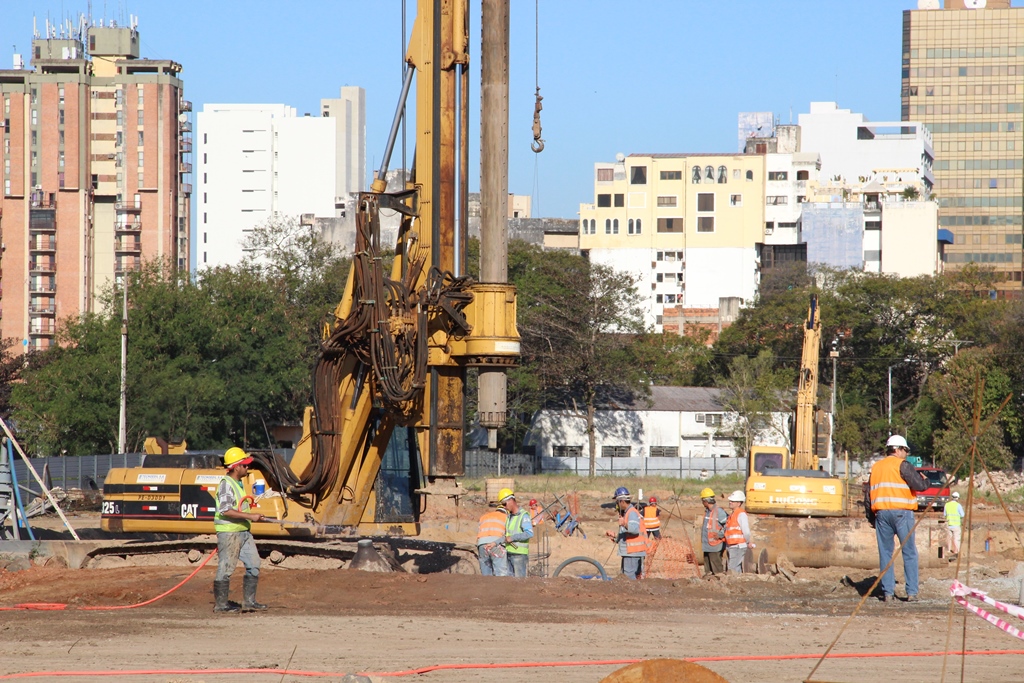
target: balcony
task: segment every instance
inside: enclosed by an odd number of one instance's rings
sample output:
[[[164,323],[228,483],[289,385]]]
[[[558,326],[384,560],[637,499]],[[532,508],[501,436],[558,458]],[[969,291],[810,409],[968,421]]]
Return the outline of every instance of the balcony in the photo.
[[[192,195],[193,187],[191,183],[182,183],[180,189],[181,193],[188,195]]]
[[[35,209],[47,209],[51,210],[56,209],[56,193],[48,193],[40,191],[35,191],[31,194],[30,203],[30,208]]]
[[[45,304],[29,304],[29,314],[46,315],[55,315],[55,306],[53,303]]]
[[[141,240],[137,238],[135,239],[120,239],[116,241],[115,251],[119,253],[141,253]]]
[[[192,164],[187,162],[182,162],[179,167],[179,174],[192,174]]]
[[[45,321],[50,324],[36,324],[36,321],[32,321],[29,332],[30,336],[53,336],[55,333],[55,326],[53,322]]]
[[[180,100],[179,109],[180,111],[185,112],[192,111],[192,105],[191,101],[185,100]]]
[[[29,265],[29,269],[30,273],[51,273],[55,272],[55,264],[53,260],[47,259],[41,260],[30,260]]]
[[[30,279],[30,293],[54,293],[56,290],[54,279],[50,278],[48,279]]]
[[[179,132],[183,133],[187,133],[192,131],[192,125],[190,121],[179,121]]]
[[[132,222],[116,223],[115,226],[115,231],[122,233],[126,232],[133,233],[141,232],[141,222],[137,220]]]
[[[123,274],[141,268],[141,257],[120,257],[116,259],[115,268],[115,274]]]
[[[180,147],[179,151],[182,155],[186,154],[190,154],[192,151],[192,144],[191,140],[180,140]]]
[[[879,201],[864,201],[863,206],[863,210],[866,212],[878,212],[881,210]]]
[[[136,213],[141,212],[142,207],[140,199],[127,202],[117,202],[115,205],[115,211],[124,213],[129,212]]]
[[[50,252],[55,251],[56,243],[55,237],[48,235],[35,235],[34,239],[30,240],[30,250],[33,252]]]

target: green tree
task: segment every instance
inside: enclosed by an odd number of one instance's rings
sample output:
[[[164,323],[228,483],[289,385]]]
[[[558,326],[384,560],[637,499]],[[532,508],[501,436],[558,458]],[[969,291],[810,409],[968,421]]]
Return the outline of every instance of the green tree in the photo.
[[[629,275],[565,252],[543,252],[539,247],[513,242],[509,250],[510,279],[518,289],[518,325],[522,338],[523,369],[530,374],[545,403],[574,411],[585,420],[589,443],[590,475],[594,476],[596,465],[595,412],[600,402],[615,393],[631,395],[648,391],[647,379],[635,359],[634,346],[645,330],[634,279]]]
[[[737,422],[731,427],[732,435],[740,444],[741,452],[748,452],[751,446],[768,433],[773,433],[789,442],[788,426],[776,424],[774,413],[791,412],[793,408],[791,399],[796,382],[796,374],[791,368],[779,367],[772,351],[764,349],[756,357],[737,356],[730,361],[728,375],[720,379],[719,386],[724,390],[722,400],[727,409],[737,413]]]

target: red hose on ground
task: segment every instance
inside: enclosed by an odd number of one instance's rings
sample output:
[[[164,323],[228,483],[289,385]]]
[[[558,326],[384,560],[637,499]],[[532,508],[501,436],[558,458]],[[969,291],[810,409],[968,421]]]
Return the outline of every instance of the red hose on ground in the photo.
[[[178,589],[190,580],[215,556],[217,551],[215,550],[200,563],[192,573],[172,588],[146,601],[130,605],[108,606],[83,606],[76,609],[80,610],[99,611],[131,609],[149,605],[165,597]],[[66,610],[69,606],[64,603],[21,603],[13,606],[0,607],[0,611],[34,610],[45,611],[53,611]]]
[[[28,672],[0,675],[0,680],[9,680],[25,678],[63,677],[193,675],[240,674],[262,674],[280,677],[286,675],[298,677],[343,677],[347,672],[333,672],[264,668],[229,668],[220,669],[207,668],[201,669],[121,670],[95,671],[50,671]],[[442,664],[402,671],[386,672],[367,672],[360,675],[384,677],[397,677],[414,675],[443,670],[534,668],[583,666],[622,665],[635,663],[644,660],[632,658],[615,660],[595,660],[552,662],[475,663],[457,664]],[[897,658],[904,657],[934,657],[946,655],[1024,655],[1024,650],[973,650],[962,652],[957,651],[857,653],[830,653],[826,659]],[[792,654],[788,655],[761,655],[682,658],[692,662],[725,661],[782,661],[819,658],[819,654]]]

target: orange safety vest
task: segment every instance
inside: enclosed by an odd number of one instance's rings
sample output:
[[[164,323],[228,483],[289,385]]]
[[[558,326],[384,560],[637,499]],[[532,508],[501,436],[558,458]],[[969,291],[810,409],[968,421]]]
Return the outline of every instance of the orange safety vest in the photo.
[[[891,509],[908,510],[917,510],[917,496],[902,477],[899,470],[903,460],[896,456],[888,456],[872,467],[869,481],[871,509],[875,511]]]
[[[660,530],[660,519],[658,516],[658,509],[656,505],[649,504],[644,509],[644,523],[647,531]]]
[[[728,517],[725,530],[725,541],[727,545],[732,546],[738,545],[746,542],[739,520],[741,514],[746,514],[742,508],[737,508]]]
[[[646,531],[644,518],[639,513],[636,508],[631,505],[626,511],[623,516],[628,526],[630,515],[636,515],[639,521],[640,530],[637,536],[625,536],[626,554],[633,554],[642,552],[646,553],[647,547],[645,530]]]
[[[493,511],[487,512],[480,518],[477,538],[478,542],[484,538],[503,538],[506,534],[506,528],[507,512],[502,507]]]
[[[707,530],[707,541],[710,546],[717,546],[722,544],[724,539],[717,537],[722,528],[721,524],[718,520],[718,508],[716,504],[710,510],[706,510],[706,516],[708,517]]]

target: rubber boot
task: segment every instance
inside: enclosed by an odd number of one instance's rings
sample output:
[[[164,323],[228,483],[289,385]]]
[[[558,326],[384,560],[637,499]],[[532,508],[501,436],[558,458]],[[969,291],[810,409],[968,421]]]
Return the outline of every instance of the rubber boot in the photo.
[[[214,593],[215,601],[214,612],[238,613],[240,610],[240,604],[229,600],[230,580],[229,580],[214,581]]]
[[[243,599],[242,612],[264,611],[268,609],[267,605],[256,601],[256,593],[258,582],[258,577],[251,576],[247,574],[243,576]]]

